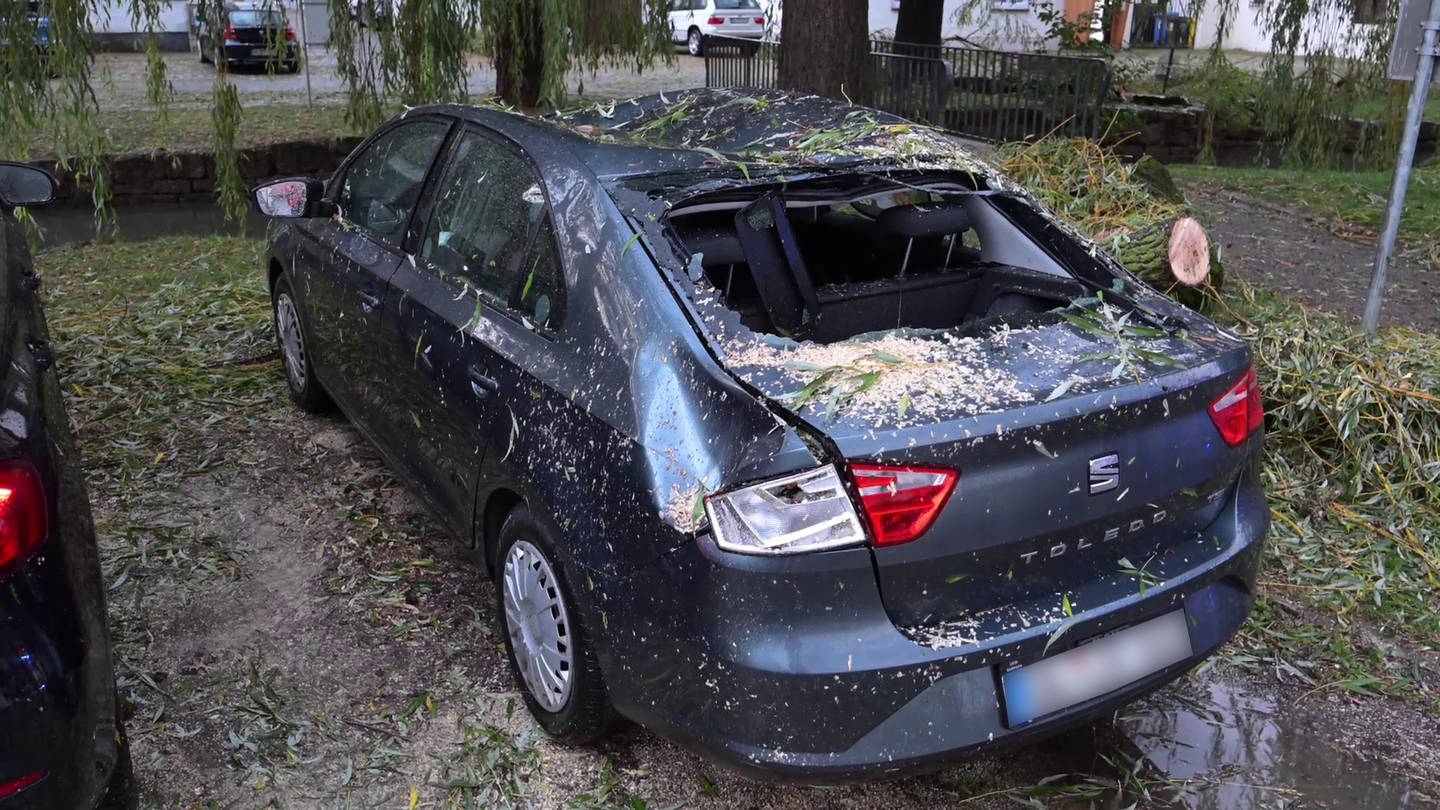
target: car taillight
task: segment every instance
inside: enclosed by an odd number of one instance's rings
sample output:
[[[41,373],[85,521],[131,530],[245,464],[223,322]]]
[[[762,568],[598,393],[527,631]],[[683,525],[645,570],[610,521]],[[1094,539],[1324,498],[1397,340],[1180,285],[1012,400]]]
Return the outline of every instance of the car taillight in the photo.
[[[724,19],[718,16],[714,16],[707,19],[707,24],[712,26],[724,24]]]
[[[1263,424],[1264,414],[1261,394],[1255,369],[1251,367],[1228,389],[1209,406],[1209,414],[1227,445],[1236,446],[1242,443]]]
[[[793,474],[708,497],[705,506],[716,542],[723,549],[739,553],[774,555],[800,553],[863,544],[865,540],[864,530],[837,469],[832,465],[797,474]]]
[[[226,42],[237,42],[238,38],[234,28],[227,26],[222,32],[222,39]]]
[[[285,39],[292,42],[296,41],[297,37],[296,33],[293,27],[287,25],[285,32]]]
[[[758,25],[763,25],[765,22],[765,17],[761,16],[754,18],[754,23]]]
[[[914,540],[929,529],[952,493],[959,476],[958,472],[949,469],[851,464],[850,466],[876,546],[896,545]]]
[[[0,467],[0,576],[7,574],[25,561],[44,541],[47,531],[47,514],[45,498],[40,478],[34,467],[27,462],[8,462]]]
[[[0,784],[0,799],[4,799],[17,793],[39,782],[49,774],[45,771],[36,771]]]

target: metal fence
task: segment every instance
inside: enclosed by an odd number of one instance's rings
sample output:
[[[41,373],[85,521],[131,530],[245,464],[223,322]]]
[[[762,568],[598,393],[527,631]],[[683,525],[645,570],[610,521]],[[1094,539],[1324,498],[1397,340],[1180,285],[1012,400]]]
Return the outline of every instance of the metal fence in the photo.
[[[720,36],[707,36],[704,41],[703,51],[707,87],[716,88],[746,87],[769,88],[776,86],[778,71],[778,43],[770,41],[760,41]]]
[[[1110,88],[1111,66],[1105,59],[1007,52],[952,46],[922,46],[874,39],[872,43],[872,80],[866,100],[870,105],[911,119],[957,131],[972,138],[994,141],[1034,139],[1048,134],[1098,138],[1103,118],[1102,109]],[[779,44],[709,36],[705,45],[707,87],[775,87]]]

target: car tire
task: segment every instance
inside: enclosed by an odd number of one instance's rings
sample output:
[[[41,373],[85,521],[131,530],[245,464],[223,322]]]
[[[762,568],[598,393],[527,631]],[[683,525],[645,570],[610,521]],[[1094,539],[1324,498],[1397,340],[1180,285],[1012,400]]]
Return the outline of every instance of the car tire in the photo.
[[[197,40],[197,48],[199,56],[199,60],[201,64],[211,64],[213,60],[211,58],[207,53],[206,44],[203,38]]]
[[[134,810],[138,805],[138,787],[135,780],[129,741],[122,723],[117,720],[119,739],[117,746],[117,756],[103,797],[97,806],[97,810]]]
[[[297,406],[308,413],[321,413],[330,410],[331,400],[315,376],[312,358],[299,314],[300,309],[287,276],[282,274],[276,279],[272,291],[272,317],[284,373],[291,397]]]
[[[592,638],[565,577],[551,532],[530,514],[524,506],[517,506],[507,517],[500,530],[497,553],[495,599],[497,619],[511,668],[527,708],[550,736],[567,745],[586,745],[598,741],[611,731],[617,721],[595,653]],[[554,641],[554,655],[544,656],[539,651],[548,641]],[[528,615],[521,614],[529,606]]]
[[[702,56],[704,48],[703,40],[703,36],[699,29],[693,27],[688,31],[686,43],[688,52],[691,56],[698,57]]]
[[[283,68],[285,73],[296,74],[300,72],[301,66],[299,60],[296,60],[285,63]]]

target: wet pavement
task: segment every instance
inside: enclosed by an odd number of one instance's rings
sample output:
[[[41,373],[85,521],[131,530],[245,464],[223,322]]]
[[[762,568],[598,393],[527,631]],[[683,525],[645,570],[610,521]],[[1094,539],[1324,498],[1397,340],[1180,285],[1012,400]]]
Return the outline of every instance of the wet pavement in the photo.
[[[704,60],[678,53],[670,65],[660,61],[644,72],[636,72],[631,64],[602,68],[596,72],[572,71],[566,79],[571,102],[588,98],[623,98],[657,92],[705,86]],[[344,85],[336,72],[336,54],[312,45],[305,70],[297,74],[269,75],[262,71],[230,72],[227,79],[235,85],[243,104],[279,102],[295,104],[311,100],[344,103]],[[144,54],[105,53],[96,56],[93,79],[101,109],[150,109],[146,94]],[[217,75],[215,66],[200,63],[195,53],[165,53],[166,76],[174,91],[176,105],[209,105]],[[473,56],[467,89],[470,96],[484,96],[495,92],[495,71],[489,60]]]

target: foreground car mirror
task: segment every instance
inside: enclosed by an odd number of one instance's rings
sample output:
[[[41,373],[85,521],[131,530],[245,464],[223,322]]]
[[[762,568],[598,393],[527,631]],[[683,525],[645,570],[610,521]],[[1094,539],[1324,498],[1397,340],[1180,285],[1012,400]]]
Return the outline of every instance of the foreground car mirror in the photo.
[[[252,190],[252,197],[259,212],[266,217],[294,219],[327,216],[335,214],[335,206],[323,198],[324,186],[322,181],[311,178],[290,178],[260,185]]]
[[[43,169],[26,164],[6,162],[0,162],[0,204],[8,208],[43,205],[50,202],[55,198],[57,186],[53,177]]]

